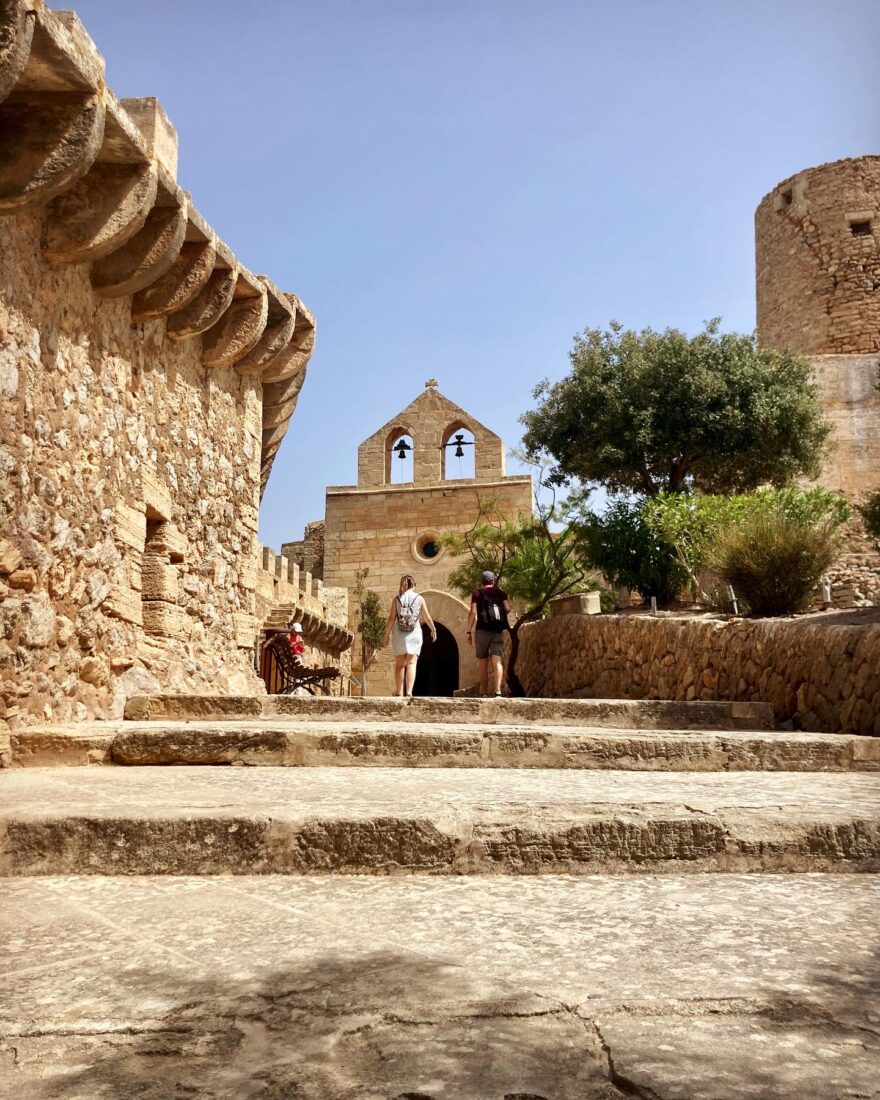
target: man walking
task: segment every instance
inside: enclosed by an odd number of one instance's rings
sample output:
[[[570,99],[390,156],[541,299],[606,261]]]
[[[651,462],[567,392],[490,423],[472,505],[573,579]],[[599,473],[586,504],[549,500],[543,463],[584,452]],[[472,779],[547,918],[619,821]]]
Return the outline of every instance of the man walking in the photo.
[[[503,673],[503,634],[508,628],[507,616],[511,610],[507,594],[497,587],[495,574],[488,570],[483,572],[481,586],[473,591],[467,622],[467,642],[474,645],[479,668],[481,695],[492,694],[498,698],[502,693],[501,689]]]

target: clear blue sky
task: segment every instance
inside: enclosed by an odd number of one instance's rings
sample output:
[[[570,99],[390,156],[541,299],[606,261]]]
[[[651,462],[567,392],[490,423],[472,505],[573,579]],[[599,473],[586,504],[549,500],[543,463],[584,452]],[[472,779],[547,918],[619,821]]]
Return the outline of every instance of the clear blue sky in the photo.
[[[753,211],[762,196],[787,174],[824,161],[872,152],[880,147],[880,6],[873,0],[548,0],[309,0],[303,2],[210,0],[73,0],[82,21],[107,59],[108,83],[119,96],[158,95],[180,133],[180,182],[244,264],[304,298],[318,318],[318,340],[305,387],[264,499],[260,533],[269,546],[300,535],[305,521],[322,517],[324,486],[355,481],[357,444],[418,394],[427,378],[514,445],[536,381],[564,374],[573,333],[617,319],[629,326],[698,328],[704,319],[721,314],[728,329],[754,328]]]

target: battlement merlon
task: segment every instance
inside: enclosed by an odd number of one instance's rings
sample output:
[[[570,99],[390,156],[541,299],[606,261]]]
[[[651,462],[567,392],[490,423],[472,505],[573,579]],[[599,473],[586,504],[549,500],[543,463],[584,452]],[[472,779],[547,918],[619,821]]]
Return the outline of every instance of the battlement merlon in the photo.
[[[33,207],[43,213],[43,257],[52,264],[90,264],[92,290],[101,298],[131,297],[132,324],[165,316],[167,340],[200,339],[204,367],[232,367],[240,373],[259,376],[263,384],[261,493],[296,405],[315,340],[315,318],[296,296],[280,291],[267,277],[250,273],[199,214],[188,195],[176,184],[177,134],[156,98],[120,100],[104,85],[105,62],[73,11],[50,12],[40,0],[5,0],[0,7],[0,216]]]

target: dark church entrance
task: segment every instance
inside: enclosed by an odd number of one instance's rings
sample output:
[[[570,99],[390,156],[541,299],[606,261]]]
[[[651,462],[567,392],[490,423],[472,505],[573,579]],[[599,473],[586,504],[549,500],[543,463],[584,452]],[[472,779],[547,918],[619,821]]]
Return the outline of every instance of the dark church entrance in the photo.
[[[459,654],[457,644],[451,632],[441,623],[435,621],[437,632],[436,641],[432,643],[428,629],[423,626],[423,645],[417,664],[416,677],[413,692],[414,696],[451,696],[459,686]]]

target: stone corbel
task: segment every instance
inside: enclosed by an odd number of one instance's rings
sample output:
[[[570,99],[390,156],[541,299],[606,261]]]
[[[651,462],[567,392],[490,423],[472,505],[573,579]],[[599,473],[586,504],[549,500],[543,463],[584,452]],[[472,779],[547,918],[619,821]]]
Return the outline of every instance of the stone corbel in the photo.
[[[52,199],[80,179],[90,168],[102,146],[105,118],[103,60],[72,12],[64,20],[21,0],[7,0],[2,25],[4,46],[0,50],[3,65],[0,87],[6,89],[0,109],[0,212]]]
[[[259,276],[260,282],[264,285],[267,295],[267,317],[264,331],[257,343],[248,353],[236,361],[235,368],[239,374],[263,377],[265,371],[284,353],[294,334],[296,319],[296,312],[286,296],[281,292],[264,276]]]
[[[150,156],[142,136],[112,95],[106,92],[107,106],[103,142],[98,158],[87,173],[69,189],[52,201],[47,210],[43,230],[43,255],[50,263],[77,263],[98,260],[119,248],[141,230],[157,199],[159,180],[158,165]]]
[[[247,272],[240,268],[232,302],[215,325],[204,334],[202,345],[202,364],[214,368],[230,366],[253,350],[264,334],[268,317],[268,296],[265,285]]]
[[[160,169],[158,197],[143,226],[126,244],[93,265],[91,273],[92,286],[99,295],[110,298],[122,297],[144,289],[167,273],[173,264],[184,242],[187,225],[188,198]]]
[[[29,58],[36,21],[36,6],[33,2],[27,3],[23,0],[6,0],[0,7],[0,102],[6,99],[17,83]]]
[[[169,315],[166,330],[167,336],[175,340],[187,339],[203,333],[216,324],[232,303],[238,274],[236,267],[227,266],[225,261],[218,254],[211,274],[204,286],[189,303]]]
[[[272,383],[295,376],[305,370],[314,348],[316,330],[313,314],[293,295],[286,295],[296,313],[295,327],[294,332],[288,344],[263,370],[262,377],[264,383]]]
[[[137,323],[160,316],[181,311],[191,304],[206,286],[217,265],[218,242],[214,233],[190,202],[184,243],[168,271],[148,287],[132,296],[132,322]]]

